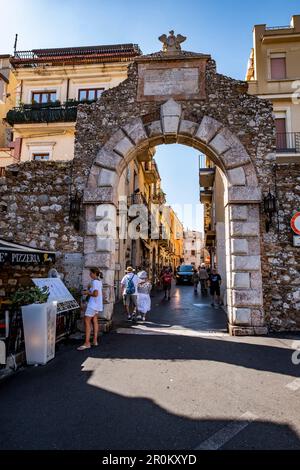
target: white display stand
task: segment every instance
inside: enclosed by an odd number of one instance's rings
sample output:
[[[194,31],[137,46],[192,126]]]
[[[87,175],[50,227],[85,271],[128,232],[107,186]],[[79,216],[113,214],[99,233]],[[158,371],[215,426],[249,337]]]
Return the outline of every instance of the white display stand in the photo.
[[[45,364],[50,360],[54,358],[55,354],[56,327],[57,307],[57,302],[53,301],[47,303],[22,306],[22,313],[24,332],[26,354],[27,364]]]
[[[46,287],[49,289],[49,293],[48,302],[55,301],[57,302],[57,313],[62,313],[74,309],[79,308],[79,305],[60,278],[34,278],[32,280],[36,286],[40,288]]]

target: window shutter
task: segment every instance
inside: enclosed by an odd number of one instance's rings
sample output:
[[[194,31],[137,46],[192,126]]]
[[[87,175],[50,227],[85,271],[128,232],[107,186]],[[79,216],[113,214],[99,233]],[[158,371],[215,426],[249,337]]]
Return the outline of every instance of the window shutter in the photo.
[[[286,77],[286,61],[285,57],[281,57],[283,58],[271,58],[271,79],[285,79]]]

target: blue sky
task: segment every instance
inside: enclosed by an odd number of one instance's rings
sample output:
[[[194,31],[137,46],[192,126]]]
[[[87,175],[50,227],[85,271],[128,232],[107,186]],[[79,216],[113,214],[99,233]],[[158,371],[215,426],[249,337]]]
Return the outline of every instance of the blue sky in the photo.
[[[129,42],[138,43],[145,54],[159,50],[162,46],[156,38],[171,29],[186,36],[185,49],[197,52],[209,53],[217,62],[218,72],[238,79],[244,79],[249,55],[252,44],[252,29],[254,24],[266,24],[270,26],[289,25],[292,14],[300,14],[300,0],[253,0],[249,3],[238,0],[211,1],[195,0],[154,0],[150,1],[136,0],[9,0],[0,0],[1,27],[0,32],[0,54],[13,53],[14,35],[18,33],[18,50],[42,48],[124,43]],[[197,153],[185,147],[177,146],[160,146],[156,157],[163,180],[163,185],[168,196],[168,200],[173,202],[198,204],[199,199],[199,190],[195,173],[198,163]],[[176,161],[176,171],[172,168]],[[193,224],[191,219],[188,224]]]

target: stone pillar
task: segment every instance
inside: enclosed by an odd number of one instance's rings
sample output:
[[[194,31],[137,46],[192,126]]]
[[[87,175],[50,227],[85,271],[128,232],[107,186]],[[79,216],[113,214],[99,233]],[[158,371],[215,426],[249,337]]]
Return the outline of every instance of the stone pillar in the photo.
[[[116,231],[116,209],[114,204],[86,204],[86,234],[84,244],[84,260],[83,283],[86,286],[90,280],[89,275],[89,268],[96,267],[100,269],[103,273],[103,297],[104,309],[100,317],[110,322],[113,312],[113,308],[115,297],[114,293],[115,259]]]
[[[226,227],[227,275],[228,279],[227,288],[229,327],[230,334],[235,335],[267,334],[267,329],[264,325],[261,263],[260,248],[259,204],[231,204],[226,205]]]

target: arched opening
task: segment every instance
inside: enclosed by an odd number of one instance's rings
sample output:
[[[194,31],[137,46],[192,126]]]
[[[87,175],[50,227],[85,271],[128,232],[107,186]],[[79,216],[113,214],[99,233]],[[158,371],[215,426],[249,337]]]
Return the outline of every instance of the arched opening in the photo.
[[[140,117],[126,123],[112,134],[97,154],[90,172],[85,196],[87,227],[85,249],[85,270],[95,263],[105,271],[105,318],[110,318],[113,310],[114,294],[116,227],[116,213],[120,214],[117,188],[122,174],[130,162],[136,158],[145,158],[157,145],[177,142],[191,147],[205,154],[220,171],[220,175],[224,183],[224,230],[226,269],[226,293],[229,330],[233,334],[238,334],[243,329],[250,334],[263,328],[264,322],[262,291],[260,247],[260,219],[259,206],[261,199],[261,191],[258,185],[255,168],[245,148],[237,137],[221,123],[209,116],[205,116],[198,122],[182,119],[182,110],[180,104],[171,99],[161,106],[159,120],[149,121],[145,125]]]

